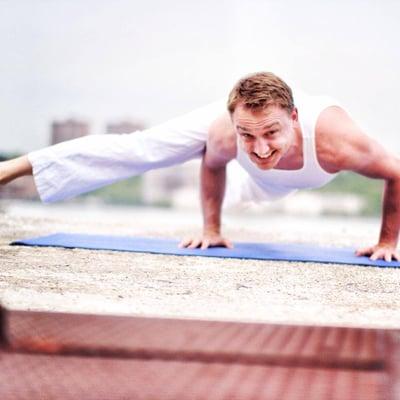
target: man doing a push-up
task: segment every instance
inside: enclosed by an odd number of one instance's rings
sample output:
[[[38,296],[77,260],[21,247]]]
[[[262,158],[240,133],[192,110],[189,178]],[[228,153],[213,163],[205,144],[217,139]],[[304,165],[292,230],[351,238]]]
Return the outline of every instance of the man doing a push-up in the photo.
[[[197,157],[202,157],[201,172],[201,197],[204,222],[202,235],[183,240],[180,246],[187,247],[233,246],[221,234],[221,214],[225,191],[228,163],[235,159],[246,172],[245,178],[235,183],[235,176],[231,176],[235,200],[267,201],[282,198],[299,189],[320,187],[332,180],[339,171],[352,171],[367,177],[385,180],[382,221],[379,239],[375,245],[357,250],[357,255],[366,255],[373,259],[400,260],[397,248],[400,226],[400,159],[362,131],[335,99],[323,96],[310,96],[290,88],[285,82],[272,73],[262,72],[249,75],[238,81],[229,95],[227,109],[225,101],[219,101],[168,122],[149,129],[122,135],[93,135],[54,145],[18,158],[0,163],[0,183],[4,184],[20,176],[32,174],[42,202],[50,202],[65,199],[149,170],[178,164]]]

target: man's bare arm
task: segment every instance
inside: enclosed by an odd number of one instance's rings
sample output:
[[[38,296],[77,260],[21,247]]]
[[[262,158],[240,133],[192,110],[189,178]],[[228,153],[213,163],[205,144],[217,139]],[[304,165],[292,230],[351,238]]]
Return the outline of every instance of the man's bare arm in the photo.
[[[203,217],[203,231],[201,236],[197,237],[184,239],[180,244],[181,247],[195,248],[198,247],[205,249],[211,246],[224,246],[230,248],[232,247],[232,243],[221,235],[221,214],[225,191],[226,181],[226,164],[236,156],[236,143],[235,138],[230,121],[229,115],[224,115],[211,126],[205,152],[203,156],[201,167],[201,178],[200,182],[201,190],[201,201]]]
[[[201,172],[201,198],[203,217],[203,234],[211,233],[214,234],[220,234],[221,224],[221,210],[225,192],[226,182],[226,165],[222,165],[215,167],[210,167],[207,163],[207,154],[206,154],[202,161]]]
[[[373,139],[367,136],[340,107],[331,107],[322,113],[317,125],[317,132],[320,136],[319,140],[322,144],[321,157],[322,155],[321,166],[327,166],[327,170],[346,170],[353,171],[367,177],[375,179],[381,179],[385,181],[382,211],[382,221],[379,239],[376,245],[359,249],[355,254],[370,256],[372,260],[381,259],[388,261],[395,259],[400,260],[400,255],[396,250],[399,238],[400,224],[400,158],[390,152]]]
[[[382,222],[379,241],[379,248],[367,248],[359,251],[360,255],[364,254],[368,255],[372,254],[371,259],[376,259],[383,258],[388,261],[390,261],[391,257],[400,261],[400,257],[399,253],[395,251],[398,245],[400,225],[400,179],[396,180],[386,180],[383,199],[383,209]]]

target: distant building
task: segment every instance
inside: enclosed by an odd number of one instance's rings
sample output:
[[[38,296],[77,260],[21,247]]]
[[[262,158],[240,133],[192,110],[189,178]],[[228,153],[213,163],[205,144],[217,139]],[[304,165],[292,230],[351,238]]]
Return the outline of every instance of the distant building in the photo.
[[[119,134],[130,133],[139,130],[143,130],[145,127],[144,123],[125,120],[124,121],[120,121],[115,123],[111,123],[107,124],[106,129],[106,133],[115,134]]]
[[[89,135],[89,124],[85,122],[72,119],[70,119],[63,121],[53,121],[51,128],[51,145],[55,144],[69,140],[75,139],[84,136]]]
[[[143,201],[148,204],[166,204],[186,208],[199,208],[199,176],[200,164],[199,160],[193,160],[184,164],[166,168],[153,170],[146,172],[143,176],[143,184],[142,189]]]

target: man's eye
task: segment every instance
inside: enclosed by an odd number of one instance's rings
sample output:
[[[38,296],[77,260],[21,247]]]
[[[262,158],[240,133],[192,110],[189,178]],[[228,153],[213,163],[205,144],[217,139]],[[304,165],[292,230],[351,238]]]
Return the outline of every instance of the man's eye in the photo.
[[[277,130],[274,130],[269,132],[270,135],[275,135],[273,134],[277,133]]]

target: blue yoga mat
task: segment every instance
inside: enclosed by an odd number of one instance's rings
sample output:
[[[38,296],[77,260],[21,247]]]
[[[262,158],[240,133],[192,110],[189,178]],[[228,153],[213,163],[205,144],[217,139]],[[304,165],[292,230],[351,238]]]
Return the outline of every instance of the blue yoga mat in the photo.
[[[382,260],[372,261],[367,257],[358,257],[354,255],[355,248],[336,248],[302,244],[255,243],[241,242],[234,243],[234,250],[220,247],[211,248],[204,250],[196,249],[178,248],[178,240],[135,237],[60,233],[51,235],[16,241],[11,245],[47,246],[69,248],[95,249],[137,252],[159,254],[193,256],[231,258],[265,260],[273,260],[347,264],[383,267],[400,267],[400,262],[387,262]]]

